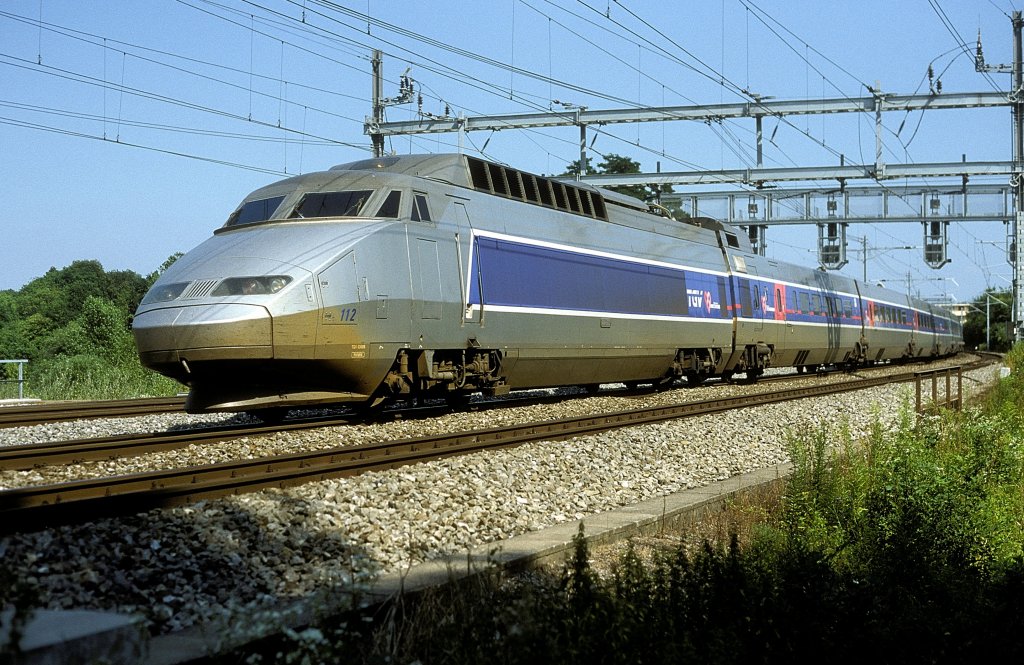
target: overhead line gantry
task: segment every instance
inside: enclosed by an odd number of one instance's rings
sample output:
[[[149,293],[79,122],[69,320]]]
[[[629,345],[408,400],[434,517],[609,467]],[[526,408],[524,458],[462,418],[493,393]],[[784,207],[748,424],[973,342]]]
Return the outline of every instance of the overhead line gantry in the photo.
[[[961,176],[962,206],[955,213],[943,210],[940,188],[925,185],[914,189],[913,195],[921,198],[921,211],[879,215],[892,221],[912,216],[925,224],[925,261],[935,269],[947,263],[945,226],[950,221],[1003,221],[1008,224],[1007,245],[1008,258],[1013,270],[1015,339],[1024,339],[1024,68],[1022,52],[1022,14],[1016,10],[1011,18],[1014,35],[1014,60],[1012,65],[985,65],[981,52],[980,35],[976,60],[977,71],[1012,73],[1011,92],[938,92],[904,95],[883,92],[877,83],[867,96],[806,100],[777,100],[750,93],[751,101],[702,105],[607,109],[591,109],[578,106],[561,110],[465,117],[422,115],[416,120],[383,122],[383,107],[398,100],[383,100],[379,54],[375,52],[373,114],[365,120],[364,132],[371,137],[376,154],[383,154],[384,136],[517,129],[530,129],[575,126],[580,130],[580,180],[601,186],[646,184],[711,185],[740,184],[757,188],[753,191],[713,192],[704,196],[729,197],[730,218],[734,223],[735,196],[760,194],[766,183],[789,181],[836,181],[841,193],[849,180],[872,180],[880,184],[876,191],[887,198],[886,180]],[[663,173],[582,175],[587,159],[587,129],[619,123],[680,121],[718,122],[751,117],[756,122],[757,168]],[[886,164],[883,158],[883,112],[994,108],[1008,106],[1012,108],[1014,121],[1013,160],[1009,162],[961,162],[921,164]],[[762,120],[767,117],[836,113],[866,113],[874,115],[876,147],[874,164],[846,164],[842,155],[838,166],[764,168],[762,161]],[[838,269],[845,265],[845,226],[852,221],[874,221],[867,217],[838,217],[839,203],[830,201],[825,216],[810,210],[811,194],[802,192],[806,203],[804,213],[782,223],[817,223],[819,228],[819,258],[826,268]],[[764,229],[773,222],[771,202],[762,209],[751,199],[745,225],[757,250],[764,252]],[[974,193],[1012,200],[1013,205],[980,216],[969,213],[968,195]],[[993,191],[991,186],[969,184],[970,176],[1010,176],[1010,185]],[[690,195],[694,212],[697,208],[696,196]]]

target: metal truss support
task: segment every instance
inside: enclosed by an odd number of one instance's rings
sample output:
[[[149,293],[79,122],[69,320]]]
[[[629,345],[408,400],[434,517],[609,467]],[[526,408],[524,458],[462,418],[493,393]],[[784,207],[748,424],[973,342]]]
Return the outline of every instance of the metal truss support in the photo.
[[[1014,204],[1015,188],[1009,184],[964,183],[956,185],[849,186],[839,190],[834,186],[749,190],[739,189],[678,192],[661,195],[663,204],[677,207],[692,216],[709,216],[737,226],[747,227],[753,224],[768,226],[829,223],[837,221],[849,223],[907,223],[929,221],[954,222],[984,222],[1001,221],[1009,225],[1015,219]]]
[[[750,101],[720,104],[596,110],[586,110],[576,114],[574,110],[476,116],[461,118],[440,118],[426,117],[408,121],[382,122],[371,128],[368,120],[364,131],[368,134],[376,132],[386,135],[397,135],[489,130],[526,129],[549,127],[661,121],[680,121],[719,122],[723,120],[774,116],[856,112],[876,113],[897,111],[934,110],[997,107],[1010,105],[1004,92],[978,92],[899,95],[875,90],[870,97],[797,100],[772,100],[755,96]]]
[[[843,182],[855,180],[877,181],[874,164],[862,165],[847,165],[832,166],[732,169],[713,171],[695,171],[630,174],[599,174],[586,176],[582,181],[600,187],[650,184],[655,185],[714,185],[743,184],[758,186],[769,182],[829,180]],[[990,176],[1003,176],[1013,174],[1013,163],[1001,161],[991,162],[967,162],[962,161],[948,163],[884,164],[884,179]]]

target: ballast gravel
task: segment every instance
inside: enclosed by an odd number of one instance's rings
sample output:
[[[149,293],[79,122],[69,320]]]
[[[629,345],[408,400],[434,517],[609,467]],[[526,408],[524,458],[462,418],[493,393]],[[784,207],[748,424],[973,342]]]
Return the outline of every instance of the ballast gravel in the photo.
[[[279,490],[272,490],[73,526],[0,538],[0,559],[11,576],[37,591],[41,607],[91,609],[144,614],[153,633],[171,632],[197,623],[225,623],[237,611],[271,606],[340,585],[359,585],[375,576],[479,545],[788,461],[786,436],[808,430],[867,432],[875,422],[890,428],[913,407],[912,387],[900,385],[630,428],[567,441],[534,444]],[[207,445],[138,458],[0,473],[0,488],[336,446],[694,400],[773,387],[724,385],[662,392],[638,398],[608,396],[574,397],[558,404],[452,414],[435,419],[325,428]],[[64,423],[0,431],[0,445],[107,435],[117,432],[181,428],[197,418],[181,415]],[[997,370],[990,368],[964,373],[965,397],[996,380]]]

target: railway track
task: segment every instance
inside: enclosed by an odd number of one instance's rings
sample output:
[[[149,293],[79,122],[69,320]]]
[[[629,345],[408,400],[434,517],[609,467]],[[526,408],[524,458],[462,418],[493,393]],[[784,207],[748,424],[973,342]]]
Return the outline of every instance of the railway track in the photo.
[[[162,398],[146,398],[123,400],[49,402],[24,406],[13,406],[0,408],[0,428],[23,426],[70,420],[145,415],[184,410],[185,397],[164,397]]]
[[[236,425],[200,427],[186,430],[131,434],[0,447],[0,470],[22,470],[44,465],[67,464],[142,455],[171,450],[197,444],[213,443],[246,437],[267,435],[278,432],[295,431],[351,424],[362,421],[356,414],[318,415],[292,418],[275,425]],[[472,403],[467,409],[478,411],[513,408],[528,405],[559,403],[573,396],[553,395],[548,397],[516,397]],[[431,406],[414,406],[382,412],[376,416],[376,420],[431,418],[452,411],[449,406],[443,404]],[[657,391],[654,387],[623,389],[600,392],[602,396],[621,396],[640,399]],[[795,373],[763,377],[759,383],[783,382],[809,376]]]
[[[123,400],[74,401],[49,402],[38,404],[10,406],[0,408],[0,429],[74,420],[135,416],[184,411],[186,397],[182,396],[154,398],[139,398]],[[769,382],[799,378],[806,375],[793,373],[789,374],[761,377],[759,382]],[[621,389],[615,392],[625,394],[648,394],[653,388],[647,388]],[[609,394],[606,390],[599,394]]]
[[[132,434],[0,447],[0,470],[22,470],[44,465],[65,464],[143,455],[199,444],[213,443],[246,437],[260,436],[283,432],[347,425],[364,421],[357,414],[319,415],[290,419],[276,425],[237,425],[201,427],[185,430]],[[410,420],[431,418],[451,412],[452,408],[445,404],[429,406],[414,406],[376,414],[375,422],[399,419]],[[521,406],[561,402],[568,398],[564,396],[537,397],[533,396],[481,402],[471,405],[468,410],[479,411],[516,408]],[[650,393],[650,390],[634,390],[627,393]]]
[[[675,418],[703,415],[728,410],[863,389],[898,381],[912,381],[913,372],[903,374],[800,387],[737,397],[707,400],[451,434],[368,444],[215,464],[167,471],[153,471],[112,478],[93,479],[0,491],[0,532],[8,533],[137,512],[151,508],[181,505],[194,501],[359,474],[463,454],[545,440],[556,440],[588,435],[615,428],[647,424]]]

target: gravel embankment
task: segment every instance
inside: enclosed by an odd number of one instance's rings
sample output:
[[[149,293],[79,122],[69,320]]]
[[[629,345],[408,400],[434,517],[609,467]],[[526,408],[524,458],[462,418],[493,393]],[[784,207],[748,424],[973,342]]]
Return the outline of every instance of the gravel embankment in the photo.
[[[348,584],[465,548],[718,480],[787,460],[785,433],[823,426],[865,433],[876,418],[891,426],[914,396],[905,385],[626,429],[569,441],[536,444],[282,490],[269,491],[73,527],[66,527],[0,539],[0,559],[15,576],[38,586],[43,604],[52,608],[94,608],[147,614],[155,631],[163,632],[226,616],[232,609],[265,605],[311,593],[330,584]],[[521,422],[698,399],[751,389],[745,386],[716,386],[665,392],[638,399],[602,396],[568,400],[561,404],[445,416],[430,420],[328,428],[189,448],[148,457],[0,474],[0,487],[182,465]],[[57,424],[0,431],[0,445],[109,434],[111,429],[182,427],[195,416],[166,416]],[[965,374],[964,389],[967,395],[995,378],[995,368]]]

